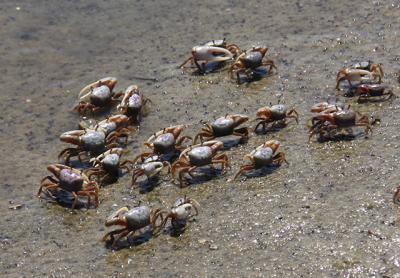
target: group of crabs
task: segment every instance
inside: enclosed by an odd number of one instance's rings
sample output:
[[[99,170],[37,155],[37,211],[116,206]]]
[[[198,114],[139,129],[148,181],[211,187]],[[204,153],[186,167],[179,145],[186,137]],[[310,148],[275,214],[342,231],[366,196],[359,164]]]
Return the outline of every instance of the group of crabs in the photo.
[[[234,137],[241,143],[246,143],[251,132],[266,132],[268,128],[285,127],[292,118],[298,123],[298,113],[282,104],[266,106],[259,109],[254,120],[258,121],[254,128],[241,126],[249,120],[249,116],[236,114],[226,115],[204,125],[200,132],[193,137],[181,135],[186,126],[178,125],[167,127],[153,134],[144,144],[149,150],[130,160],[122,160],[129,136],[140,123],[145,105],[151,101],[145,97],[136,85],[129,86],[125,91],[114,92],[117,78],[107,77],[92,83],[83,88],[79,94],[79,102],[75,109],[82,115],[95,113],[106,110],[118,103],[117,110],[119,114],[110,116],[101,121],[86,120],[79,123],[79,129],[63,133],[60,137],[60,141],[76,145],[61,151],[59,155],[60,164],[52,164],[46,168],[54,175],[45,177],[41,182],[38,196],[60,201],[69,200],[72,208],[99,204],[98,197],[100,186],[116,181],[123,171],[132,173],[132,186],[142,176],[146,176],[148,182],[157,177],[166,169],[172,179],[178,181],[181,187],[187,183],[189,177],[194,180],[196,170],[206,165],[215,172],[218,165],[222,174],[231,166],[227,156],[223,150],[228,148],[225,138]],[[124,227],[105,234],[104,241],[110,238],[113,247],[124,237],[148,226],[153,227],[153,234],[158,235],[165,227],[169,218],[173,229],[183,229],[187,221],[197,214],[200,206],[196,200],[184,197],[177,199],[170,209],[151,209],[147,206],[125,207],[112,214],[106,221],[106,226],[120,225]],[[233,62],[228,71],[241,82],[241,74],[245,74],[250,81],[261,67],[269,66],[269,71],[276,67],[272,60],[263,60],[268,49],[263,47],[255,47],[242,52],[236,44],[227,44],[225,39],[211,41],[199,46],[192,47],[192,55],[180,67],[190,62],[196,65],[200,73],[206,73],[213,62],[215,67],[232,60]],[[330,136],[341,128],[350,129],[354,126],[364,126],[367,134],[371,129],[371,123],[368,118],[337,102],[333,103],[323,102],[313,106],[310,111],[314,114],[311,120],[310,138],[315,134],[325,137]],[[381,84],[383,71],[380,65],[369,62],[363,62],[346,69],[340,70],[337,76],[337,89],[342,81],[347,80],[350,85],[349,91],[358,96],[360,102],[376,97],[392,97],[394,93]],[[250,161],[240,167],[233,179],[251,171],[260,169],[266,166],[279,166],[286,161],[284,153],[278,151],[281,142],[274,140],[268,140],[244,157]],[[84,165],[88,163],[92,166],[82,170],[71,167],[71,160],[74,156]],[[86,203],[78,196],[87,196]]]
[[[371,126],[379,120],[369,118],[369,117],[351,109],[349,104],[347,108],[343,103],[334,101],[335,102],[321,102],[311,107],[310,111],[314,114],[311,120],[311,126],[309,132],[309,138],[319,133],[319,139],[322,140],[334,138],[339,130],[345,129],[351,137],[354,137],[352,127],[358,126],[364,128],[366,137],[372,130]],[[341,69],[338,73],[336,79],[336,89],[340,90],[340,85],[343,81],[347,81],[349,86],[346,95],[358,97],[357,102],[360,103],[368,101],[382,101],[391,99],[396,95],[385,85],[381,83],[384,75],[383,70],[380,64],[376,64],[370,61],[366,61],[355,64],[348,68]]]

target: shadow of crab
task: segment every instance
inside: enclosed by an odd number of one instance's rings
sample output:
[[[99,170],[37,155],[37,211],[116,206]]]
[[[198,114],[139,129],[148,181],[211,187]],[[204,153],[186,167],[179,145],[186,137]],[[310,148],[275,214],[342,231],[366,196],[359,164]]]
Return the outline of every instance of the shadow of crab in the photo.
[[[283,129],[283,128],[287,127],[288,124],[283,121],[279,121],[272,123],[268,124],[267,123],[265,128],[261,125],[255,130],[254,131],[255,134],[260,135],[265,135],[269,133],[276,133]]]
[[[165,229],[163,230],[162,234],[171,236],[176,238],[182,235],[188,230],[191,225],[192,222],[196,222],[196,219],[189,219],[191,220],[187,220],[177,221],[172,224]]]
[[[214,169],[209,166],[204,166],[196,169],[196,170],[193,174],[193,178],[189,175],[184,175],[184,185],[183,187],[195,185],[199,185],[209,181],[216,177],[221,176],[222,172],[222,170],[218,169]]]
[[[246,179],[251,178],[263,177],[267,176],[271,174],[279,168],[282,167],[279,165],[268,165],[270,166],[265,166],[261,168],[257,169],[253,169],[252,171],[245,173],[243,175]]]
[[[80,170],[86,169],[92,167],[92,165],[93,164],[89,163],[90,157],[89,153],[85,153],[84,157],[83,155],[81,161],[77,158],[71,159],[69,162],[69,166],[72,168]],[[65,164],[67,162],[63,160],[60,161],[61,164]]]
[[[192,72],[191,76],[202,76],[211,73],[215,73],[220,72],[225,68],[226,64],[225,62],[208,62],[205,67],[205,68],[204,72],[203,72],[196,68],[196,70]]]
[[[329,134],[323,135],[319,135],[317,141],[320,143],[328,142],[329,141],[333,142],[346,141],[351,141],[361,137],[368,138],[365,134],[364,132],[352,133],[354,132],[349,130],[343,131],[345,130],[340,130],[340,131]]]
[[[270,72],[264,67],[260,67],[256,69],[251,71],[251,72],[248,77],[246,74],[240,74],[238,83],[241,84],[245,83],[249,83],[261,80],[262,79],[265,77],[270,76],[274,73]]]
[[[148,193],[152,191],[159,186],[164,181],[159,176],[155,176],[148,179],[140,180],[142,181],[137,182],[136,186],[139,190],[140,195],[141,194],[145,194]]]
[[[113,247],[112,244],[112,240],[109,240],[105,242],[105,246],[107,249],[116,250],[116,251],[141,245],[147,242],[153,237],[151,228],[146,227],[141,230],[144,232],[138,231],[142,233],[137,235],[129,236],[124,240],[120,240],[117,245]]]
[[[61,206],[67,208],[72,208],[72,205],[74,201],[74,197],[72,193],[61,189],[57,189],[59,190],[52,190],[51,194],[54,196],[50,196],[47,192],[42,192],[42,199],[48,202],[49,203],[56,203]],[[88,202],[87,198],[82,197],[78,197],[78,198],[75,205],[75,209],[89,208],[88,207]]]

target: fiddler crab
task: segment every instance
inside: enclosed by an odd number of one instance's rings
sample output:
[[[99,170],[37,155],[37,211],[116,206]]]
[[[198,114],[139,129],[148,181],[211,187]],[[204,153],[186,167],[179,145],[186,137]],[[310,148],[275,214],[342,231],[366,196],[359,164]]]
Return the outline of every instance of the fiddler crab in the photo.
[[[224,117],[217,118],[215,121],[210,124],[205,122],[205,125],[198,134],[194,137],[194,144],[196,144],[198,138],[201,142],[214,139],[218,137],[222,137],[228,135],[234,135],[242,137],[242,142],[247,142],[249,135],[249,131],[247,127],[237,128],[239,126],[249,120],[249,117],[245,115],[236,114],[232,115],[227,115]]]
[[[378,98],[381,99],[386,96],[387,98],[384,100],[388,100],[396,96],[395,95],[395,94],[383,84],[360,84],[355,90],[354,95],[359,97],[357,101],[360,102],[366,101],[374,98]]]
[[[138,86],[134,85],[130,85],[125,91],[121,103],[117,107],[118,111],[123,114],[129,117],[133,122],[138,123],[142,117],[142,113],[143,109],[148,102],[151,102],[151,100],[145,97],[139,90]]]
[[[371,124],[367,116],[361,114],[352,110],[348,107],[347,109],[341,109],[335,112],[325,111],[315,114],[312,119],[313,124],[310,129],[309,141],[315,134],[319,133],[321,138],[325,138],[327,134],[330,135],[332,131],[336,132],[340,128],[345,128],[352,132],[352,127],[357,126],[365,127],[365,133],[367,136],[368,132],[372,132]]]
[[[194,179],[193,173],[196,169],[200,167],[209,165],[213,170],[215,165],[220,164],[222,168],[222,172],[224,173],[227,167],[230,167],[229,161],[227,155],[224,153],[217,153],[223,149],[223,142],[212,140],[214,141],[208,141],[198,145],[194,145],[184,150],[180,155],[178,160],[173,163],[171,172],[174,179],[176,178],[176,172],[179,171],[179,175],[178,180],[180,182],[180,186],[183,187],[183,179],[185,173],[189,174]]]
[[[160,161],[158,156],[152,156],[145,159],[142,164],[140,164],[137,168],[132,171],[132,185],[134,185],[139,177],[142,176],[146,176],[148,182],[151,178],[155,177],[160,174],[163,169],[167,168],[169,174],[171,170],[171,164],[167,161]]]
[[[113,102],[118,101],[118,98],[123,94],[119,93],[114,94],[113,89],[117,83],[117,79],[113,77],[106,77],[92,83],[86,86],[80,91],[79,96],[79,102],[77,106],[73,109],[76,110],[81,114],[83,114],[87,111],[93,112],[97,112],[106,107],[110,106]]]
[[[194,63],[197,67],[200,73],[206,73],[207,64],[211,62],[224,62],[235,59],[234,58],[240,51],[239,47],[234,44],[227,44],[224,38],[223,40],[216,40],[210,41],[202,45],[192,47],[192,56],[183,62],[178,68],[182,68],[189,62]]]
[[[157,224],[156,222],[159,217],[161,222],[164,220],[163,217],[157,214],[161,209],[152,210],[147,206],[140,206],[132,208],[131,209],[127,206],[119,209],[108,217],[105,223],[106,228],[115,225],[121,226],[124,228],[117,229],[109,232],[103,237],[103,241],[107,241],[110,237],[112,247],[115,247],[123,237],[127,238],[131,235],[140,230],[148,226],[152,225],[153,229],[159,230],[158,227],[161,223]]]
[[[148,140],[143,144],[152,150],[149,152],[145,152],[136,157],[133,161],[134,162],[140,159],[143,161],[147,157],[155,155],[159,155],[163,160],[163,156],[174,155],[187,147],[183,143],[187,140],[193,140],[190,136],[180,136],[180,135],[184,129],[184,125],[177,125],[175,126],[171,126],[163,129],[154,134],[150,138],[149,136]]]
[[[180,231],[185,230],[187,221],[194,217],[198,215],[198,211],[200,207],[199,203],[194,199],[189,198],[185,197],[181,197],[176,200],[171,209],[167,210],[159,210],[155,215],[155,222],[159,218],[163,219],[160,225],[158,225],[154,232],[156,234],[160,233],[165,227],[170,218],[172,229]]]
[[[112,137],[107,139],[105,133],[102,131],[80,130],[75,130],[61,134],[60,139],[63,142],[73,144],[77,146],[76,148],[66,148],[59,153],[58,158],[63,161],[68,165],[71,157],[77,156],[80,162],[82,162],[82,156],[88,152],[92,155],[96,155],[100,154],[106,150],[116,147],[120,144],[114,142],[116,138]]]
[[[115,141],[120,138],[124,138],[124,144],[127,144],[129,135],[136,129],[130,125],[130,120],[128,116],[122,114],[118,114],[109,117],[106,119],[101,121],[94,125],[89,125],[83,121],[79,125],[80,128],[89,131],[98,131],[104,133],[107,141]]]
[[[322,113],[327,114],[334,113],[340,111],[341,111],[346,108],[345,107],[343,103],[334,101],[335,102],[321,102],[316,104],[311,107],[310,112],[315,113],[318,115],[318,113]],[[317,122],[319,122],[319,119],[315,117],[312,117],[311,120],[311,126],[315,124]],[[348,110],[350,107],[349,105]]]
[[[256,115],[256,121],[259,121],[256,126],[254,130],[255,132],[259,126],[262,126],[264,132],[266,131],[266,127],[270,122],[273,125],[277,125],[286,126],[288,118],[294,119],[298,124],[298,114],[296,110],[292,108],[289,112],[284,104],[277,104],[270,107],[266,106],[261,108],[257,110]]]
[[[381,83],[382,79],[384,75],[383,71],[380,65],[369,62],[362,62],[357,64],[350,68],[345,68],[340,70],[337,75],[336,80],[337,84],[336,85],[336,89],[339,89],[339,83],[346,79],[349,83],[350,87],[354,84],[351,83],[355,81],[358,82],[372,80],[376,81],[378,78],[378,83]]]
[[[127,165],[127,161],[121,162],[121,157],[124,151],[122,148],[113,148],[109,150],[90,160],[90,163],[93,163],[93,167],[86,170],[85,169],[85,173],[90,180],[94,176],[96,177],[100,184],[102,184],[108,181],[112,182],[117,180],[120,174],[120,170],[125,169],[126,171],[130,171],[130,169]]]
[[[61,164],[52,164],[47,167],[48,171],[49,171],[55,176],[47,176],[41,181],[41,185],[37,194],[40,199],[44,190],[49,196],[54,198],[53,193],[59,190],[63,190],[72,193],[74,199],[71,207],[74,209],[78,200],[78,196],[87,196],[88,200],[88,207],[91,203],[91,197],[94,197],[94,203],[95,207],[98,207],[98,186],[96,182],[90,180],[85,174],[78,170]]]
[[[273,60],[268,59],[264,61],[263,60],[269,48],[259,47],[255,47],[251,49],[244,52],[238,56],[234,64],[230,67],[229,71],[232,79],[236,73],[236,75],[238,84],[242,83],[241,82],[240,76],[241,72],[247,76],[248,80],[252,79],[251,75],[255,72],[257,68],[262,67],[269,66],[269,74],[273,68],[277,68]]]
[[[250,160],[250,164],[246,164],[240,167],[240,169],[235,175],[233,179],[234,180],[239,176],[246,172],[252,171],[254,169],[259,169],[268,166],[275,165],[280,166],[284,162],[290,164],[286,161],[284,152],[277,152],[280,145],[280,142],[276,140],[269,140],[255,149],[248,154],[243,157]]]

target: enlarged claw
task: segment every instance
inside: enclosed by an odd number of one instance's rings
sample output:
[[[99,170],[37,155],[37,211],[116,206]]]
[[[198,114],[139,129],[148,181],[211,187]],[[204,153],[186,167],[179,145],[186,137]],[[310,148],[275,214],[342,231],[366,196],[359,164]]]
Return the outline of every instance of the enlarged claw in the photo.
[[[84,130],[75,130],[71,131],[65,132],[60,135],[60,140],[63,142],[70,143],[76,145],[78,145],[80,142],[80,136],[81,136],[86,133]]]
[[[233,59],[233,54],[228,50],[220,47],[206,46],[196,46],[192,48],[192,54],[195,59],[199,61],[204,61],[219,62],[226,61],[232,59]]]

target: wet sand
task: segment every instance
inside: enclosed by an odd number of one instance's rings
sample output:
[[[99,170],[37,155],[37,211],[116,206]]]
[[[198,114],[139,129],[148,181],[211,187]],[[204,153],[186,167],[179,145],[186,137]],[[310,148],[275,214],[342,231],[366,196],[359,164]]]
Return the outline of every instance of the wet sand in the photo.
[[[2,210],[0,240],[0,272],[7,277],[77,276],[156,277],[205,277],[360,276],[395,277],[399,271],[400,263],[398,208],[391,201],[399,176],[399,101],[358,104],[334,89],[337,70],[360,60],[371,60],[382,63],[385,73],[384,81],[399,95],[399,25],[400,5],[395,1],[272,1],[167,1],[74,1],[9,1],[0,6],[0,66],[2,90],[0,97],[1,118],[0,205]],[[75,211],[39,201],[35,195],[48,164],[55,163],[59,151],[67,146],[58,140],[60,133],[77,128],[79,117],[72,109],[83,86],[104,76],[114,76],[119,79],[117,90],[136,83],[153,102],[138,132],[130,138],[128,158],[132,158],[143,149],[142,142],[154,132],[171,125],[188,124],[185,134],[195,135],[201,127],[200,120],[210,120],[228,113],[242,113],[253,117],[259,107],[280,101],[300,112],[300,123],[291,125],[279,131],[252,137],[247,144],[227,151],[233,169],[226,175],[181,189],[166,181],[147,193],[140,193],[137,188],[131,188],[129,174],[102,190],[99,209]],[[165,234],[138,245],[116,251],[109,250],[100,239],[105,234],[104,219],[118,207],[136,204],[140,201],[153,207],[172,204],[175,198],[185,194],[198,200],[202,207],[200,214],[180,237]],[[225,70],[203,76],[190,69],[183,73],[175,68],[189,56],[191,47],[204,41],[224,38],[246,49],[254,45],[265,45],[279,69],[273,75],[256,82],[238,86]],[[373,127],[373,135],[366,140],[362,134],[353,140],[322,143],[308,142],[307,125],[310,105],[337,96],[361,113],[380,118],[382,123]],[[229,181],[243,162],[242,156],[271,137],[279,140],[290,164],[256,177]],[[140,80],[136,77],[157,78],[157,82]],[[10,210],[12,204],[23,204],[22,209]]]

